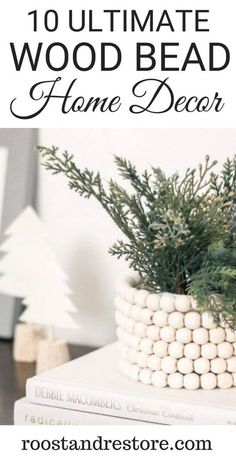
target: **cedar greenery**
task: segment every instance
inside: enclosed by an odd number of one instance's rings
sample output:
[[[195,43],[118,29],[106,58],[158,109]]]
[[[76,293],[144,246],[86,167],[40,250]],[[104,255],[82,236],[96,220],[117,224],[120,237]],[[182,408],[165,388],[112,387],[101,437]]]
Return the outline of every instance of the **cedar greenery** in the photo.
[[[110,249],[110,253],[118,258],[124,257],[132,269],[139,273],[143,281],[143,286],[154,291],[165,291],[181,294],[189,294],[196,299],[202,311],[209,311],[218,325],[222,322],[236,330],[236,157],[226,160],[220,174],[215,174],[216,161],[211,162],[208,156],[196,169],[188,169],[183,177],[176,173],[168,177],[160,168],[151,168],[150,172],[146,171],[140,175],[135,166],[125,159],[116,156],[114,160],[119,173],[123,180],[127,180],[132,187],[131,193],[111,179],[107,182],[103,181],[99,172],[95,173],[87,168],[82,170],[74,163],[74,157],[66,152],[59,154],[58,149],[39,146],[38,150],[43,158],[43,165],[54,174],[62,173],[67,177],[70,188],[86,198],[95,197],[124,234],[126,239],[117,241]]]

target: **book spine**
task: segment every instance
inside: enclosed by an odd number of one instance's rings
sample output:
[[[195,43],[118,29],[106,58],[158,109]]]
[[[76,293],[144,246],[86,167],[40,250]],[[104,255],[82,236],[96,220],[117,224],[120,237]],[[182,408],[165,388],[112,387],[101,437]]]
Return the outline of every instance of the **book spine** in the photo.
[[[31,402],[50,406],[106,415],[161,424],[200,425],[208,424],[221,425],[236,425],[236,412],[227,408],[219,408],[212,406],[201,405],[197,403],[191,404],[178,401],[171,401],[163,400],[158,398],[158,390],[156,399],[140,396],[142,395],[130,395],[123,393],[106,392],[85,387],[84,388],[71,385],[60,386],[46,381],[33,379],[28,379],[26,386],[26,397]]]
[[[143,424],[143,422],[135,420],[127,420],[120,418],[77,411],[66,409],[55,408],[43,405],[20,401],[15,403],[14,410],[14,425],[42,425],[59,426],[64,425],[68,426],[75,425],[136,425]]]

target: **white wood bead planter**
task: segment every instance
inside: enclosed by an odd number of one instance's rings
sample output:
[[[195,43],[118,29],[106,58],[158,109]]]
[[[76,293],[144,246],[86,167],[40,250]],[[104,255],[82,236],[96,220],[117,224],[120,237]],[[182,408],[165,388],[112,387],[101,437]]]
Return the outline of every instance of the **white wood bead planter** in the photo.
[[[154,293],[138,288],[141,281],[137,276],[130,276],[117,284],[116,310],[117,336],[121,346],[121,357],[120,368],[123,373],[133,380],[152,385],[159,388],[168,386],[173,389],[185,388],[189,390],[195,390],[199,388],[210,390],[216,388],[226,389],[236,386],[236,333],[227,328],[216,326],[212,318],[207,313],[201,314],[197,311],[196,302],[187,295],[178,295],[167,293]]]

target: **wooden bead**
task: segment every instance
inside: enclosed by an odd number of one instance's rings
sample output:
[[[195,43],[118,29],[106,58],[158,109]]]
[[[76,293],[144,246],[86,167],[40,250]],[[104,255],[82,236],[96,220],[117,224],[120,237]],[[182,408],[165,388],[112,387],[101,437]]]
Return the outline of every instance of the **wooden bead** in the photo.
[[[197,300],[190,296],[190,301],[192,310],[196,310],[194,311],[198,310],[198,305]]]
[[[177,295],[175,299],[175,306],[176,310],[184,313],[188,312],[191,308],[191,301],[189,297],[184,295]]]
[[[194,343],[189,343],[185,345],[184,350],[184,355],[186,358],[194,360],[199,358],[200,354],[200,346]]]
[[[143,338],[140,342],[140,350],[149,355],[153,353],[153,344],[154,344],[152,340],[148,338]]]
[[[227,364],[227,371],[233,373],[235,373],[236,371],[236,357],[232,357],[226,360]]]
[[[219,344],[223,342],[224,342],[225,338],[225,330],[223,328],[219,327],[218,328],[212,329],[209,332],[210,338],[210,342],[214,343],[215,344]]]
[[[148,361],[147,359],[148,366],[151,370],[155,371],[160,370],[161,366],[161,358],[159,358],[155,355],[152,355],[148,356]]]
[[[230,358],[233,354],[233,348],[231,343],[227,342],[223,342],[223,343],[218,344],[217,348],[218,352],[218,356],[221,358],[226,359]]]
[[[167,326],[166,326],[160,329],[160,338],[166,342],[173,342],[175,339],[175,335],[176,331],[173,327]]]
[[[152,371],[150,369],[146,368],[145,369],[141,369],[139,375],[139,380],[144,384],[151,384]]]
[[[168,352],[168,343],[167,343],[162,340],[158,340],[160,341],[155,342],[153,347],[153,351],[157,356],[162,358],[163,357],[167,356]]]
[[[193,372],[193,361],[190,359],[186,358],[182,358],[178,360],[177,367],[178,371],[183,374],[189,374]]]
[[[181,343],[186,344],[191,342],[192,340],[192,334],[191,330],[185,327],[184,328],[178,329],[176,331],[176,340]]]
[[[213,322],[213,317],[208,312],[204,312],[201,317],[202,319],[202,326],[207,329],[212,329],[216,328],[216,325],[214,321]]]
[[[175,311],[171,313],[170,314],[168,319],[168,323],[170,327],[172,327],[176,329],[182,328],[184,325],[184,316],[182,313]]]
[[[130,309],[130,317],[137,322],[140,321],[141,317],[142,309],[136,305],[132,305]]]
[[[117,325],[120,326],[121,326],[121,321],[122,323],[121,318],[121,314],[118,310],[116,311],[115,312],[115,320]]]
[[[137,350],[139,350],[140,346],[140,343],[141,339],[136,335],[132,335],[130,338],[130,344],[129,346],[134,349]]]
[[[136,365],[130,365],[128,373],[128,376],[133,380],[138,381],[139,379],[139,374],[140,370],[138,366]]]
[[[140,318],[141,322],[142,322],[147,325],[153,324],[152,323],[153,312],[150,310],[146,308],[147,309],[142,309],[141,315]]]
[[[200,379],[201,387],[206,390],[211,390],[216,388],[217,384],[217,378],[215,374],[211,373],[206,373],[202,375],[201,375]]]
[[[173,357],[174,358],[178,359],[182,357],[183,355],[184,349],[184,345],[182,343],[175,341],[170,343],[168,349],[169,355]]]
[[[135,299],[137,291],[137,289],[133,287],[127,287],[125,291],[125,300],[131,304],[134,304],[135,303]]]
[[[200,314],[195,311],[191,311],[187,313],[186,312],[184,319],[184,323],[186,328],[191,329],[198,329],[201,325],[201,318]]]
[[[201,328],[193,330],[193,342],[199,345],[203,345],[207,343],[209,339],[208,330],[207,330],[204,328]]]
[[[200,380],[198,375],[194,373],[190,373],[192,374],[187,374],[185,375],[183,381],[184,379],[184,387],[189,390],[195,390],[199,388],[200,384]]]
[[[128,332],[132,334],[134,331],[135,321],[133,319],[129,318],[126,319],[125,327]]]
[[[183,386],[183,375],[177,372],[176,373],[170,374],[168,377],[168,384],[170,388],[175,389],[181,389]]]
[[[160,306],[160,295],[158,294],[150,294],[147,298],[146,305],[147,303],[147,308],[151,310],[151,311],[155,311],[159,310]]]
[[[236,332],[228,328],[226,330],[225,328],[226,337],[226,341],[233,343],[236,342]]]
[[[137,322],[134,327],[134,331],[135,335],[140,336],[138,337],[142,338],[146,337],[146,331],[147,327],[144,323],[140,322]]]
[[[168,322],[168,313],[164,311],[158,310],[160,311],[156,311],[153,316],[153,323],[158,327],[163,327],[167,326]]]
[[[123,343],[123,338],[122,340],[123,334],[123,329],[119,326],[116,330],[116,337],[117,337],[119,341]]]
[[[123,302],[123,300],[118,296],[116,296],[115,301],[114,303],[117,310],[120,311],[121,311],[120,308],[120,307]]]
[[[236,342],[234,342],[232,346],[233,346],[233,353],[236,357]]]
[[[148,364],[148,355],[143,352],[138,352],[137,357],[137,363],[140,368],[146,368]]]
[[[148,295],[149,297],[149,292],[147,290],[141,289],[142,290],[137,290],[135,297],[135,304],[136,304],[142,308],[144,308],[146,306],[146,302]]]
[[[135,364],[137,362],[137,358],[138,352],[134,349],[130,348],[127,353],[127,358],[130,363]]]
[[[227,367],[227,364],[225,359],[220,358],[216,358],[212,360],[211,361],[211,371],[216,374],[220,374],[225,372]]]
[[[127,358],[128,350],[129,352],[129,347],[125,346],[123,343],[119,342],[119,347],[120,355],[125,359]]]
[[[154,325],[150,326],[148,326],[147,329],[147,335],[151,340],[156,341],[160,339],[160,328]]]
[[[214,359],[217,355],[217,348],[215,344],[211,343],[205,343],[207,344],[202,345],[201,350],[201,355],[202,357],[210,360]]]
[[[165,311],[168,313],[170,313],[174,311],[175,309],[175,299],[173,295],[167,293],[163,293],[160,298],[160,306],[161,310]]]
[[[217,384],[220,389],[228,389],[232,387],[233,383],[233,379],[232,375],[226,372],[226,373],[219,374],[217,377]]]
[[[151,378],[151,383],[156,387],[161,388],[165,387],[167,384],[167,375],[162,371],[154,371]]]
[[[210,368],[210,361],[208,359],[202,358],[200,357],[194,361],[194,371],[199,374],[205,374],[209,372]]]
[[[125,301],[123,301],[123,303],[121,305],[121,311],[125,316],[129,316],[130,311],[132,306],[131,304]]]
[[[161,367],[162,371],[168,374],[171,374],[177,371],[177,361],[176,359],[171,357],[172,356],[167,356],[163,358],[162,357],[161,363]]]
[[[233,386],[236,387],[236,373],[234,373],[232,374],[233,382]]]

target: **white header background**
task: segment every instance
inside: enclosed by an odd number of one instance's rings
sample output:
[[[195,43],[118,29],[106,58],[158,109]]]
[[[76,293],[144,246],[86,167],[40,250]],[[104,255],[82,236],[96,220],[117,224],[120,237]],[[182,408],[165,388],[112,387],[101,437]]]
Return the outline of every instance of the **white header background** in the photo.
[[[107,0],[69,0],[63,3],[56,0],[25,0],[21,2],[9,0],[1,7],[0,26],[1,33],[0,120],[0,127],[150,127],[235,127],[236,113],[236,94],[235,87],[236,65],[236,49],[235,28],[236,6],[235,1],[201,0],[196,1],[184,0],[175,1],[171,0],[158,1],[154,0],[143,1]],[[135,83],[143,79],[151,78],[163,80],[167,77],[176,99],[182,96],[208,96],[212,99],[217,91],[226,105],[221,112],[191,113],[184,112],[176,113],[173,109],[165,114],[151,114],[146,112],[138,115],[131,114],[128,107],[132,104],[140,104],[141,101],[132,95],[132,88]],[[43,105],[42,101],[31,101],[29,95],[29,90],[35,83],[45,80],[55,80],[59,75],[63,79],[58,85],[56,94],[65,93],[71,81],[78,78],[72,93],[74,97],[82,96],[86,99],[90,97],[121,96],[122,108],[116,113],[106,113],[97,112],[61,114],[61,100],[50,101],[46,109],[37,117],[26,120],[17,119],[10,112],[10,102],[17,97],[14,108],[20,114],[24,115],[36,112]],[[176,31],[172,32],[166,27],[157,32],[73,32],[68,29],[68,9],[74,9],[75,24],[80,22],[80,9],[94,9],[94,27],[103,27],[108,23],[102,13],[103,9],[133,9],[139,11],[141,19],[145,17],[149,9],[155,9],[155,18],[160,18],[163,9],[167,9]],[[231,62],[226,70],[218,72],[201,71],[198,65],[189,66],[185,72],[160,72],[160,42],[180,42],[179,47],[174,48],[173,52],[178,54],[178,58],[169,62],[182,66],[191,42],[196,42],[206,67],[209,67],[209,42],[221,42],[226,44],[231,53]],[[14,42],[17,52],[22,49],[24,42],[29,42],[33,51],[39,42],[44,42],[37,71],[32,71],[28,63],[24,63],[20,72],[16,72],[10,48],[9,42]],[[81,42],[88,42],[95,46],[97,58],[95,68],[87,72],[80,72],[75,68],[71,59],[74,47]],[[45,62],[45,50],[53,42],[62,42],[68,47],[70,58],[68,67],[63,71],[50,71]],[[122,63],[118,70],[108,72],[100,72],[100,42],[113,42],[120,46],[122,53]],[[188,15],[187,32],[181,32],[181,16],[175,14],[175,9],[210,9],[209,24],[210,32],[194,32],[194,16]],[[136,42],[152,42],[156,47],[156,68],[151,71],[136,72]],[[56,32],[46,32],[43,25],[45,12],[49,9],[57,9],[59,16],[59,26]],[[33,18],[27,12],[38,9],[38,32],[33,32]],[[59,51],[57,57],[52,53],[53,63],[61,62],[62,56]]]

